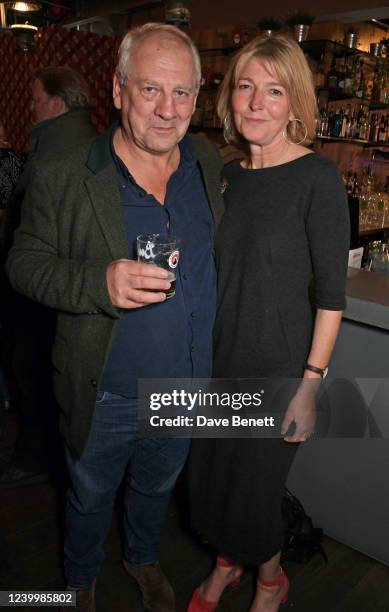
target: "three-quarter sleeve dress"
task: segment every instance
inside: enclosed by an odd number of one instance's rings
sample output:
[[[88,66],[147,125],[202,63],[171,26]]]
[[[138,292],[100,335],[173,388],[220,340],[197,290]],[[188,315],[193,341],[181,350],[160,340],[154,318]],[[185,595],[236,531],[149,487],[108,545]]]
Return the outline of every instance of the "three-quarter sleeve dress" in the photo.
[[[213,376],[219,378],[301,377],[311,347],[315,308],[330,310],[343,310],[345,306],[345,287],[349,241],[349,218],[345,189],[335,164],[315,153],[310,153],[287,163],[262,169],[244,169],[239,161],[232,162],[225,169],[226,189],[225,193],[226,209],[216,237],[216,255],[218,275],[218,307],[214,334],[215,348]],[[283,535],[281,504],[286,479],[298,445],[284,442],[282,438],[266,439],[194,439],[189,467],[191,509],[194,528],[215,548],[237,562],[257,564],[265,562],[281,550]]]

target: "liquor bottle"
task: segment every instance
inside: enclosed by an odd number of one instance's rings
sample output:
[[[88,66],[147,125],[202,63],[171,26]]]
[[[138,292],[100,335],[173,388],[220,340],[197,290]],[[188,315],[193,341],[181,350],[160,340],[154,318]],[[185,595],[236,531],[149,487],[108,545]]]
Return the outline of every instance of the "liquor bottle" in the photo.
[[[318,89],[322,89],[325,86],[326,82],[326,75],[324,69],[324,54],[322,53],[317,69],[313,74],[314,80],[314,84]]]
[[[327,112],[325,107],[323,107],[320,112],[320,117],[318,133],[321,136],[327,136],[328,130],[328,117]]]
[[[358,136],[358,122],[356,109],[354,108],[352,116],[351,135],[349,136],[353,139],[356,139]]]
[[[347,65],[346,67],[347,60],[346,56],[344,56],[342,62],[341,60],[339,61],[338,74],[338,95],[342,96],[345,95],[346,91],[345,92],[346,87],[346,83]]]
[[[232,42],[233,46],[237,46],[242,44],[242,41],[244,32],[244,28],[243,24],[238,24],[233,28],[232,35]]]
[[[374,142],[378,142],[378,134],[380,125],[379,122],[379,117],[377,113],[376,117],[376,121],[375,130],[374,134],[373,139]]]
[[[352,66],[352,70],[351,74],[353,82],[352,83],[352,93],[353,97],[356,97],[356,93],[358,89],[359,81],[360,64],[360,60],[357,58],[353,61]]]
[[[388,76],[388,70],[386,65],[385,70],[385,74],[383,82],[383,87],[382,100],[384,104],[387,104],[389,101],[389,95]]]
[[[359,123],[359,133],[358,138],[361,140],[367,140],[369,132],[368,133],[369,127],[369,126],[365,112],[362,109],[362,111]]]
[[[380,86],[379,84],[380,89],[379,94],[379,102],[383,104],[385,102],[387,95],[387,75],[386,71],[383,67],[381,70]]]
[[[329,92],[329,94],[333,96],[337,93],[338,87],[338,72],[336,66],[336,62],[335,58],[333,58],[327,80],[327,85]]]
[[[328,123],[327,134],[324,134],[328,136],[332,136],[332,135],[334,120],[334,111],[331,107],[328,113]]]
[[[350,111],[350,106],[348,105],[345,110],[341,109],[341,114],[342,120],[340,132],[340,137],[345,139],[347,131],[348,114]]]
[[[378,132],[380,131],[380,127],[379,116],[377,113],[377,123],[375,127],[374,140],[374,142],[378,142]]]
[[[386,143],[389,143],[389,117],[387,113],[386,116],[385,120],[386,134]]]
[[[374,70],[373,82],[372,91],[372,102],[377,103],[379,102],[380,95],[379,84],[379,73],[378,66],[376,66]]]
[[[355,83],[356,65],[352,58],[347,61],[346,65],[346,70],[344,80],[344,87],[343,91],[345,95],[349,96],[353,96],[355,92]]]
[[[367,85],[364,74],[363,67],[363,60],[360,60],[359,63],[358,69],[357,69],[355,81],[356,85],[355,91],[356,97],[362,98],[366,98],[367,92]]]
[[[360,134],[362,122],[363,112],[363,106],[361,105],[356,116],[354,128],[353,133],[353,137],[354,139],[358,139],[360,138]]]
[[[364,139],[368,141],[369,139],[370,132],[371,128],[371,118],[369,113],[367,109],[365,114],[366,122],[365,133],[365,137]]]
[[[375,142],[376,131],[377,127],[377,116],[374,112],[372,115],[370,129],[369,136],[368,140],[371,142]]]
[[[346,128],[346,138],[350,139],[354,138],[353,133],[354,123],[355,119],[355,115],[354,110],[348,116]]]
[[[383,113],[381,116],[379,127],[378,136],[378,143],[383,144],[386,142],[386,134],[387,130],[385,126],[385,117]]]
[[[342,124],[343,115],[342,115],[340,110],[338,108],[335,113],[333,121],[331,137],[339,138]]]

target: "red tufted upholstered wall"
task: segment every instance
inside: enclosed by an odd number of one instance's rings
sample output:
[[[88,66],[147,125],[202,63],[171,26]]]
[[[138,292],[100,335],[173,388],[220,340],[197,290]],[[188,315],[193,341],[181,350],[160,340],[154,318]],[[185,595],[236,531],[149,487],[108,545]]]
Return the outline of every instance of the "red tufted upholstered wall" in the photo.
[[[102,131],[110,124],[112,108],[111,82],[119,40],[115,38],[58,27],[41,28],[37,34],[35,51],[25,53],[17,50],[15,36],[9,32],[0,32],[0,120],[4,125],[8,138],[15,149],[24,151],[28,150],[28,132],[31,125],[30,110],[30,87],[34,70],[45,66],[64,65],[78,70],[86,79],[90,87],[91,93],[92,119],[98,131]]]

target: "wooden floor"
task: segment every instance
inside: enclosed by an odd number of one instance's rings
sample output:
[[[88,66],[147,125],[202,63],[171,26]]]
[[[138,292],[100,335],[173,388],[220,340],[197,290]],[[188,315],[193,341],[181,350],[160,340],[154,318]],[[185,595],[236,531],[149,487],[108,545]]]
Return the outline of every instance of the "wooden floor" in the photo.
[[[0,573],[0,590],[57,590],[64,588],[61,565],[62,553],[63,519],[62,514],[63,502],[59,493],[52,485],[46,484],[0,490],[0,534],[6,541],[10,549],[10,567]],[[329,560],[328,565],[318,556],[305,565],[288,563],[285,567],[291,581],[290,601],[280,610],[298,612],[389,612],[389,568],[353,550],[325,537],[324,546]],[[177,597],[177,612],[184,612],[191,593],[207,574],[212,566],[212,554],[199,545],[190,531],[179,492],[172,500],[163,534],[161,562],[174,587]],[[121,550],[118,518],[120,514],[119,508],[114,517],[106,548],[106,557],[97,585],[97,612],[141,612],[143,608],[135,583],[125,573],[121,565]],[[254,591],[254,575],[252,570],[247,569],[240,587],[225,594],[219,607],[220,612],[243,612],[248,610]]]

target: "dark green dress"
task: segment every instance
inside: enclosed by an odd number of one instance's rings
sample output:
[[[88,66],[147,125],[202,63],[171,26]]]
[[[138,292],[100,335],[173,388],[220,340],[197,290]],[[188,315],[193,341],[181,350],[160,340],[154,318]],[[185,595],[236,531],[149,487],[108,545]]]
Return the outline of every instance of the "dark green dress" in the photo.
[[[226,378],[301,377],[311,345],[314,319],[310,293],[315,307],[330,310],[342,310],[345,306],[345,284],[349,243],[349,220],[345,190],[335,164],[316,154],[308,154],[293,161],[277,166],[255,170],[244,169],[237,160],[225,168],[225,177],[228,183],[225,194],[226,210],[216,237],[216,252],[218,275],[218,308],[215,326],[214,377]],[[195,529],[220,552],[239,562],[257,564],[265,562],[281,550],[283,537],[281,502],[286,479],[297,448],[296,444],[289,444],[279,439],[199,439],[193,441],[189,467],[192,518]]]

